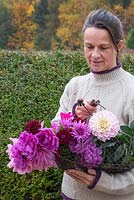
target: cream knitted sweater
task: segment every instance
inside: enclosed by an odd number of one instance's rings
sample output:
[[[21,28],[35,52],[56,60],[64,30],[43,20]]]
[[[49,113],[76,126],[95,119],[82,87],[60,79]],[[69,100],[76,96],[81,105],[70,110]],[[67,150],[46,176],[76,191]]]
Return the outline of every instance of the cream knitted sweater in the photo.
[[[60,116],[60,112],[66,112],[71,111],[74,104],[80,97],[86,100],[99,99],[101,103],[107,110],[111,111],[116,114],[120,121],[121,125],[125,124],[129,124],[134,118],[134,77],[130,74],[122,69],[123,68],[119,68],[115,70],[108,73],[102,74],[96,74],[90,73],[86,75],[72,78],[66,86],[62,96],[60,100],[60,106],[58,111],[53,121],[59,120]],[[90,190],[84,185],[77,182],[65,173],[64,173],[62,185],[62,192],[71,199],[80,200],[134,200],[134,169],[131,170],[122,174],[111,175],[103,172],[99,180],[94,189]]]

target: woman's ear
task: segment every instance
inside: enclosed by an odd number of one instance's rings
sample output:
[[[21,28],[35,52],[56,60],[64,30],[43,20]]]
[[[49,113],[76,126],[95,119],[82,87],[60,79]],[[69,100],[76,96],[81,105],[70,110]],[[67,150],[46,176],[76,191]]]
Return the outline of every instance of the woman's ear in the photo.
[[[120,52],[124,47],[124,41],[122,40],[120,40],[118,44],[118,48]]]

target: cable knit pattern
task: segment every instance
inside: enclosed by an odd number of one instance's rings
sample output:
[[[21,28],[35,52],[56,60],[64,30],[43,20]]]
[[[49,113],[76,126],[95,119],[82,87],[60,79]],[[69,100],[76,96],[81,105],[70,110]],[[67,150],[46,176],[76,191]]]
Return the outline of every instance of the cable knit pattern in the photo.
[[[134,118],[134,77],[129,73],[125,71],[121,68],[115,70],[105,74],[93,74],[92,72],[86,75],[72,78],[66,86],[63,94],[60,100],[60,106],[58,111],[53,121],[59,120],[60,116],[60,112],[66,112],[71,111],[74,104],[77,100],[81,98],[89,100],[95,99],[95,100],[99,99],[101,103],[107,110],[111,111],[116,114],[120,121],[121,125],[125,124],[129,124]],[[71,199],[80,200],[134,200],[134,169],[131,170],[122,174],[111,175],[106,173],[102,171],[102,174],[99,180],[94,189],[90,190],[84,185],[77,182],[65,173],[64,174],[62,185],[62,191],[65,195]]]

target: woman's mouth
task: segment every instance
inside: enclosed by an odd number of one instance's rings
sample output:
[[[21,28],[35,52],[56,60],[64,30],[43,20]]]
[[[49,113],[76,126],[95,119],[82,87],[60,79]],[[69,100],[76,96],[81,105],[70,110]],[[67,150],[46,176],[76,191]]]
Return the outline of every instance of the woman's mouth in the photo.
[[[91,63],[99,64],[103,62],[104,61],[91,61]]]

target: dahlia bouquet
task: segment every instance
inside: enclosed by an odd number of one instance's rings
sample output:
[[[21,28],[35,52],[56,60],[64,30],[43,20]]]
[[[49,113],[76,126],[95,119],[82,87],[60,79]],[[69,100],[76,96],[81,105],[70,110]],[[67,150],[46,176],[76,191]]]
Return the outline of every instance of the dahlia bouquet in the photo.
[[[7,152],[9,156],[10,162],[8,163],[8,167],[13,169],[13,172],[17,172],[19,174],[23,174],[30,173],[34,170],[38,170],[39,171],[43,170],[47,171],[50,167],[57,167],[57,165],[55,159],[55,154],[57,151],[59,147],[59,141],[58,139],[51,128],[43,128],[43,123],[41,123],[37,120],[32,120],[28,121],[25,127],[25,130],[21,132],[18,138],[9,138],[12,142],[14,144],[8,144]]]
[[[32,120],[28,121],[25,127],[24,131],[21,132],[18,138],[10,138],[13,144],[8,144],[7,152],[9,156],[10,162],[8,163],[8,167],[13,169],[13,172],[17,172],[19,174],[23,174],[30,173],[34,170],[43,170],[47,171],[50,167],[57,168],[67,169],[72,168],[81,169],[86,172],[88,168],[98,168],[110,173],[123,172],[130,169],[134,167],[134,120],[129,126],[120,126],[119,121],[116,116],[111,112],[103,109],[93,114],[89,121],[82,121],[74,117],[74,116],[71,112],[65,113],[60,113],[60,120],[52,123],[50,128],[44,127],[43,123],[42,123],[37,120]]]
[[[87,171],[88,168],[98,168],[105,171],[109,173],[120,173],[128,170],[134,167],[134,121],[128,126],[120,126],[117,116],[110,111],[104,109],[94,113],[88,122],[75,119],[72,113],[61,113],[61,119],[57,122],[52,124],[52,127],[56,135],[59,139],[59,151],[56,157],[58,166],[63,169],[74,168],[83,169],[81,170]]]
[[[82,168],[80,169],[85,170],[89,167],[95,167],[99,166],[102,162],[103,161],[101,149],[97,147],[96,143],[93,140],[93,136],[90,128],[88,124],[84,121],[78,120],[74,118],[73,114],[70,112],[68,113],[61,113],[61,119],[57,122],[52,123],[51,127],[52,127],[56,135],[59,139],[59,151],[56,157],[57,162],[58,166],[59,167],[63,169],[74,168]]]

